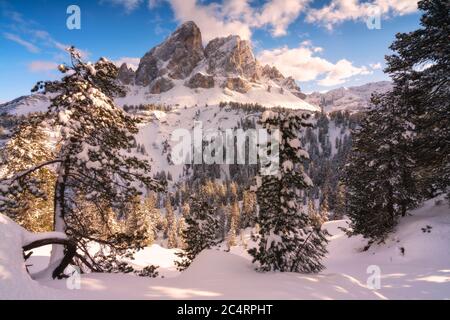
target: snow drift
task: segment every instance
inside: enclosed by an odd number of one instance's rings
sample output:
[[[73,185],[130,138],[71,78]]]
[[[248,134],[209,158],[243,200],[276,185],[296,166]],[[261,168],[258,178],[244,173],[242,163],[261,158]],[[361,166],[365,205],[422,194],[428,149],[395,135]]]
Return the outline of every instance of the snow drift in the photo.
[[[156,244],[136,254],[135,265],[153,264],[161,266],[161,274],[168,276],[163,278],[144,278],[133,275],[115,274],[81,274],[81,290],[67,290],[66,280],[32,280],[26,271],[22,255],[22,245],[30,240],[30,234],[5,216],[0,215],[0,299],[14,299],[56,298],[63,299],[450,299],[450,209],[447,202],[440,198],[430,200],[401,220],[396,232],[382,245],[373,246],[367,251],[361,251],[367,242],[360,237],[348,238],[340,228],[348,226],[346,220],[325,222],[324,226],[330,233],[329,254],[325,261],[326,270],[316,275],[289,273],[259,273],[254,270],[250,258],[242,246],[233,247],[230,253],[217,249],[203,251],[185,272],[178,274],[170,260],[176,259],[175,250],[162,248]],[[380,270],[380,289],[372,290],[367,287],[368,266],[377,266]],[[37,255],[29,259],[30,264],[36,259],[49,254],[49,250],[38,250]],[[250,246],[248,229],[245,238]]]

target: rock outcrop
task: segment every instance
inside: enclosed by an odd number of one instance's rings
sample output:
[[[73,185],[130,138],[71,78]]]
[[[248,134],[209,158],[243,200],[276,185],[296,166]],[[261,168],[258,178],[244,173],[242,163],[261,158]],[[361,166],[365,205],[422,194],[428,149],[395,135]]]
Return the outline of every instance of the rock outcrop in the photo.
[[[251,86],[248,82],[243,79],[239,77],[230,77],[225,80],[225,81],[222,86],[222,87],[227,88],[234,91],[242,93],[246,93],[250,90]]]
[[[215,84],[214,77],[210,75],[206,75],[201,73],[195,73],[185,84],[186,86],[192,88],[213,88]]]
[[[173,79],[183,79],[189,76],[193,70],[204,57],[201,32],[194,22],[187,22],[182,25],[165,41],[144,55],[139,64],[136,74],[136,84],[143,86],[149,85],[152,81],[158,77],[166,75]]]
[[[126,63],[123,63],[120,67],[118,71],[118,75],[117,77],[123,84],[128,85],[132,84],[134,83],[135,73],[132,69],[128,67]]]
[[[152,94],[159,94],[168,91],[174,87],[174,84],[172,80],[166,77],[160,77],[156,79],[151,83],[150,92]]]

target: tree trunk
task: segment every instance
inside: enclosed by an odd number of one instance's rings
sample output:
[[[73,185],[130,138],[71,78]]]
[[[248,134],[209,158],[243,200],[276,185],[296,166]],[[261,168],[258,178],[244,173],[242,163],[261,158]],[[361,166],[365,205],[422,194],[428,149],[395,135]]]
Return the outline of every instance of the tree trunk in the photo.
[[[64,219],[65,211],[65,192],[67,176],[68,171],[67,168],[66,163],[62,163],[59,169],[58,176],[55,188],[54,203],[54,231],[61,232],[65,233],[66,229],[66,224]],[[54,266],[55,267],[60,264],[64,257],[64,247],[57,244],[53,244],[49,263],[49,268]]]
[[[42,239],[35,241],[23,246],[23,251],[28,251],[35,248],[50,244],[53,244],[53,246],[57,246],[64,249],[64,247],[67,249],[66,254],[63,250],[63,257],[60,262],[55,268],[52,273],[52,277],[61,279],[63,277],[63,273],[65,269],[72,260],[76,252],[76,245],[73,241],[69,239],[51,238],[45,238],[47,239]]]

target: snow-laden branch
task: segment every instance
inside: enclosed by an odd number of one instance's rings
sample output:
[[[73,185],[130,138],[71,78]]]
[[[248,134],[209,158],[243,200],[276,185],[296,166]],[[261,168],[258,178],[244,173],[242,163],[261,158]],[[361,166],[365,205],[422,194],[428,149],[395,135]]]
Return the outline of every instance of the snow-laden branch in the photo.
[[[15,175],[11,178],[5,179],[4,180],[8,181],[11,183],[40,169],[44,167],[55,163],[59,163],[63,161],[60,159],[54,159],[42,163],[26,170],[20,172]]]

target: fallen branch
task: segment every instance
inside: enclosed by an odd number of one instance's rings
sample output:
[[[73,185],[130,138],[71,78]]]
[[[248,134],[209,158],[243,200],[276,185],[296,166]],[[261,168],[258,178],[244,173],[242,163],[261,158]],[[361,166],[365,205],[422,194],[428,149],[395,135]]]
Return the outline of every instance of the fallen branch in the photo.
[[[51,238],[43,238],[45,239],[40,239],[32,242],[22,247],[24,252],[31,250],[35,248],[51,244],[55,244],[64,245],[66,249],[65,254],[61,262],[55,269],[52,274],[53,279],[57,278],[60,279],[65,278],[63,273],[65,269],[69,264],[72,260],[76,253],[76,245],[71,239]]]

